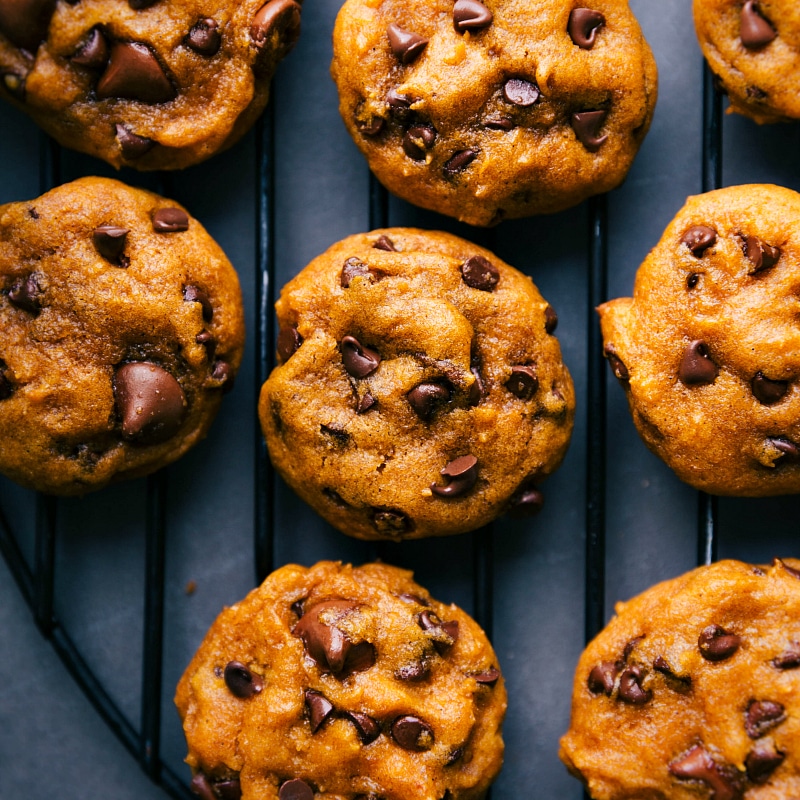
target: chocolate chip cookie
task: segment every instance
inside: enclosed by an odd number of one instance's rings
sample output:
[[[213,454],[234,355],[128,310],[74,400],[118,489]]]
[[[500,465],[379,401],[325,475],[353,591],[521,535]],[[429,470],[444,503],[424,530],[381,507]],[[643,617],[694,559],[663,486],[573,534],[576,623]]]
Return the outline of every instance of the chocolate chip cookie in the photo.
[[[102,158],[117,168],[124,165],[143,170],[178,169],[196,163],[233,144],[248,130],[267,102],[270,80],[278,61],[294,46],[300,27],[300,0],[229,0],[211,5],[194,0],[175,3],[159,0],[16,0],[0,4],[0,94],[30,115],[61,144]]]
[[[634,421],[645,442],[687,483],[716,495],[762,496],[800,492],[800,330],[795,309],[800,251],[800,195],[790,190],[765,184],[725,188],[689,199],[637,272],[633,298],[616,299],[599,307],[606,357],[627,395]]]
[[[243,312],[237,275],[217,244],[184,209],[159,196],[108,179],[84,178],[53,190],[35,200],[0,206],[0,461],[0,471],[22,485],[52,494],[83,494],[117,480],[142,476],[178,458],[205,435],[240,364],[244,337]]]
[[[571,727],[561,741],[561,758],[596,800],[643,798],[678,800],[789,800],[800,792],[800,559],[775,559],[771,566],[762,568],[735,561],[718,562],[657,585],[626,603],[617,604],[615,617],[585,650],[578,663],[574,681]]]
[[[322,561],[309,569],[292,564],[276,571],[242,601],[221,612],[180,681],[175,698],[184,725],[195,792],[206,800],[312,800],[316,797],[343,800],[479,800],[501,767],[503,751],[501,728],[507,697],[496,657],[481,628],[462,609],[436,601],[403,570],[380,563],[355,567]]]
[[[748,116],[760,123],[768,123],[800,118],[800,10],[794,0],[694,0],[693,7],[697,37],[706,60],[729,97],[731,110]]]
[[[586,7],[562,0],[540,0],[532,10],[529,0],[421,0],[346,0],[335,23],[332,74],[339,90],[341,117],[377,177],[391,192],[408,201],[475,225],[492,225],[504,219],[559,211],[615,187],[623,180],[648,129],[656,102],[657,76],[654,59],[626,0],[599,0]]]
[[[347,534],[365,539],[403,539],[464,532],[484,525],[505,511],[522,514],[538,510],[543,502],[538,483],[558,466],[567,448],[574,415],[574,390],[554,334],[558,317],[529,279],[488,251],[449,234],[397,228],[352,236],[332,246],[285,286],[276,307],[280,330],[277,343],[279,364],[262,388],[258,411],[272,461],[287,483],[328,521]]]

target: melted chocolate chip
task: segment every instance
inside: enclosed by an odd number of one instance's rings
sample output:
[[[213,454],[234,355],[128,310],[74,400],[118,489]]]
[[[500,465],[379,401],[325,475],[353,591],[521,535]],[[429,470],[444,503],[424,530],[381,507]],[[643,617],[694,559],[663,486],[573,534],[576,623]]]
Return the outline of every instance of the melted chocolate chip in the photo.
[[[340,342],[340,349],[345,370],[353,377],[359,379],[369,376],[377,369],[381,361],[381,356],[377,351],[363,345],[355,338],[351,336],[345,336]]]
[[[671,774],[680,779],[691,780],[698,780],[709,786],[712,791],[713,800],[739,800],[743,795],[741,781],[735,770],[718,765],[707,751],[700,745],[695,745],[683,755],[669,764],[669,770]]]
[[[170,233],[187,231],[189,226],[189,218],[186,212],[181,209],[173,207],[168,207],[155,210],[152,216],[152,222],[154,231],[161,233]]]
[[[449,388],[441,383],[425,382],[418,385],[407,394],[407,399],[411,407],[423,421],[429,421],[438,407],[451,400],[451,392]]]
[[[464,455],[450,462],[439,473],[446,478],[448,482],[444,487],[433,483],[430,487],[433,493],[441,497],[448,497],[453,498],[462,496],[473,488],[477,480],[478,470],[478,462],[476,457],[472,455]]]
[[[745,718],[745,730],[751,739],[759,738],[786,719],[785,707],[781,703],[770,701],[752,701],[748,706]]]
[[[429,124],[418,124],[410,127],[404,135],[402,143],[403,149],[406,155],[413,160],[422,161],[426,159],[426,151],[432,148],[436,139],[436,132],[433,126]]]
[[[301,23],[301,6],[293,0],[268,0],[256,13],[251,24],[250,37],[255,47],[260,50],[267,44],[273,33],[277,33],[277,37],[282,45],[281,53],[285,55],[293,48],[299,38]]]
[[[385,126],[385,121],[382,117],[374,116],[369,118],[369,121],[358,119],[355,122],[357,128],[362,135],[371,137],[376,136],[382,131]]]
[[[653,662],[653,669],[662,674],[669,679],[676,681],[683,685],[688,688],[691,684],[691,676],[680,676],[674,671],[668,661],[662,656],[657,656]]]
[[[487,670],[473,676],[477,682],[481,685],[492,687],[496,684],[500,677],[500,671],[494,667],[492,667]]]
[[[178,382],[169,372],[150,362],[131,362],[120,366],[115,373],[113,387],[117,412],[121,418],[123,438],[141,444],[149,444],[163,441],[175,434],[182,424],[187,404],[183,390]]]
[[[800,644],[795,643],[795,649],[789,649],[776,656],[770,663],[777,669],[784,670],[800,668]]]
[[[238,661],[231,661],[226,664],[224,671],[224,680],[228,688],[235,697],[242,699],[247,699],[260,693],[263,689],[263,679],[258,675],[254,673],[245,665]]]
[[[183,290],[183,297],[185,302],[195,302],[200,304],[202,308],[202,316],[205,322],[210,322],[213,317],[213,307],[206,292],[194,285],[186,285]]]
[[[783,463],[795,463],[800,461],[800,447],[793,442],[785,438],[779,437],[767,438],[767,442],[777,449],[782,453],[779,457]]]
[[[712,361],[707,346],[703,341],[695,340],[686,347],[679,367],[678,374],[682,383],[687,386],[695,386],[713,384],[717,377],[719,372],[717,365]]]
[[[574,44],[583,49],[589,50],[594,46],[598,30],[605,24],[605,18],[602,13],[588,8],[576,8],[571,11],[568,21],[567,31]]]
[[[208,57],[215,55],[218,52],[221,45],[221,36],[218,28],[218,24],[214,19],[208,18],[202,18],[197,21],[186,36],[184,40],[185,45],[200,55]]]
[[[359,400],[356,409],[357,414],[361,414],[365,413],[376,406],[378,402],[376,398],[367,391]]]
[[[343,712],[342,717],[350,721],[355,727],[357,735],[363,744],[368,745],[380,736],[380,727],[374,719],[366,714],[361,712]]]
[[[457,641],[459,637],[459,624],[457,620],[443,622],[433,611],[425,610],[419,614],[417,620],[420,627],[431,637],[435,648],[440,655],[444,655]]]
[[[428,607],[430,604],[428,600],[418,595],[410,593],[402,593],[397,597],[404,602],[416,604]]]
[[[505,385],[508,390],[517,397],[524,401],[530,400],[536,393],[539,387],[539,383],[535,368],[530,366],[521,365],[512,367],[511,376]]]
[[[785,754],[777,750],[772,742],[762,742],[757,744],[747,756],[745,760],[746,773],[749,780],[758,785],[762,785],[766,783],[774,771],[781,765],[785,758]]]
[[[13,392],[13,385],[8,375],[8,367],[4,361],[0,360],[0,400],[8,399]]]
[[[398,537],[411,530],[413,526],[408,516],[401,511],[389,508],[374,508],[372,511],[372,522],[378,532],[384,536],[393,537]]]
[[[760,49],[776,39],[777,33],[768,20],[763,16],[754,0],[746,0],[741,11],[740,24],[740,34],[742,45],[748,49]]]
[[[470,371],[474,378],[473,382],[470,386],[468,392],[468,398],[471,406],[477,406],[481,401],[488,394],[480,372],[479,364],[473,363],[471,366]]]
[[[496,267],[484,257],[479,255],[475,255],[468,258],[460,267],[463,281],[468,287],[484,291],[491,292],[499,282],[500,274]]]
[[[645,676],[644,670],[639,665],[634,665],[624,669],[619,678],[619,683],[618,696],[623,702],[634,705],[644,705],[652,699],[652,692],[648,690],[644,690],[642,686],[642,681]]]
[[[386,100],[391,114],[400,121],[404,120],[409,115],[412,99],[406,95],[400,95],[394,87],[387,93]]]
[[[103,69],[108,61],[109,51],[109,47],[106,39],[102,32],[99,28],[96,27],[91,29],[82,43],[79,48],[71,58],[72,63],[91,69]]]
[[[0,5],[0,32],[14,45],[35,54],[41,42],[46,38],[51,18],[55,10],[57,0],[4,0]]]
[[[777,263],[780,257],[781,252],[779,248],[771,246],[754,236],[748,236],[745,242],[745,252],[746,256],[751,262],[753,267],[749,274],[754,274],[763,270],[769,269]]]
[[[311,787],[304,781],[300,779],[293,779],[285,782],[281,785],[278,795],[279,800],[314,800],[314,793]]]
[[[394,673],[394,677],[398,680],[412,682],[420,681],[428,677],[430,673],[430,664],[426,658],[409,662],[400,666]]]
[[[547,333],[552,335],[556,330],[558,323],[558,317],[554,309],[548,305],[545,309],[544,316],[545,314],[545,329]]]
[[[432,748],[434,741],[434,734],[432,728],[420,718],[410,715],[406,715],[395,719],[391,726],[390,731],[392,737],[399,746],[409,751],[422,752]]]
[[[486,128],[505,131],[509,131],[515,128],[516,126],[514,121],[508,117],[500,115],[494,115],[483,120],[483,123]]]
[[[478,151],[471,149],[467,149],[456,152],[446,163],[443,168],[443,173],[445,177],[453,177],[467,168],[478,155]]]
[[[607,346],[605,349],[604,354],[609,363],[613,373],[618,380],[622,382],[628,382],[630,378],[629,370],[621,359],[611,348],[611,346]]]
[[[397,252],[395,245],[389,237],[383,234],[372,244],[373,248],[389,252]]]
[[[372,275],[369,266],[356,257],[350,257],[345,261],[340,274],[340,285],[344,288],[349,288],[353,279],[357,277],[371,277]]]
[[[535,104],[541,94],[538,86],[534,82],[518,78],[513,78],[506,81],[503,87],[503,95],[506,101],[519,107],[529,107]]]
[[[42,291],[36,275],[32,273],[26,276],[16,279],[12,285],[8,293],[8,298],[12,305],[18,308],[34,315],[38,315],[41,309]]]
[[[640,642],[645,639],[645,634],[634,637],[625,644],[623,651],[623,660],[627,662],[630,657]]]
[[[303,341],[296,327],[292,326],[284,326],[280,328],[277,339],[277,356],[283,364],[299,349]]]
[[[751,381],[751,387],[753,394],[762,405],[772,405],[780,401],[787,393],[789,386],[788,381],[777,381],[768,379],[759,371]]]
[[[317,732],[322,725],[330,718],[334,711],[334,706],[322,693],[312,690],[306,690],[305,695],[305,703],[308,713],[312,734]]]
[[[681,244],[686,245],[695,257],[700,257],[707,249],[715,244],[717,239],[717,234],[715,230],[707,226],[702,225],[698,225],[690,228],[684,233],[680,240]]]
[[[98,99],[118,98],[134,100],[150,104],[156,104],[166,102],[175,98],[176,92],[155,55],[148,45],[140,42],[114,42],[111,47],[108,63],[97,84],[96,92]]]
[[[136,160],[142,157],[154,147],[157,143],[155,140],[135,134],[128,128],[120,124],[116,124],[115,128],[117,141],[119,142],[121,153],[124,159],[129,160]]]
[[[607,139],[608,135],[600,136],[600,131],[604,124],[608,115],[608,111],[604,109],[590,110],[572,113],[570,120],[572,128],[577,138],[589,152],[597,152]]]
[[[94,246],[98,253],[104,258],[114,264],[118,264],[126,246],[129,229],[111,225],[105,225],[94,229],[92,236]]]
[[[396,58],[404,65],[410,64],[420,56],[428,43],[428,40],[417,34],[406,30],[392,22],[387,29],[387,33],[391,49]]]
[[[488,27],[492,24],[493,18],[493,14],[483,3],[478,0],[456,0],[453,9],[453,20],[455,29],[461,33],[468,31],[477,31]]]
[[[741,639],[738,635],[729,633],[717,625],[710,625],[703,630],[698,639],[698,646],[702,655],[706,660],[714,662],[725,660],[733,656],[741,646]]]

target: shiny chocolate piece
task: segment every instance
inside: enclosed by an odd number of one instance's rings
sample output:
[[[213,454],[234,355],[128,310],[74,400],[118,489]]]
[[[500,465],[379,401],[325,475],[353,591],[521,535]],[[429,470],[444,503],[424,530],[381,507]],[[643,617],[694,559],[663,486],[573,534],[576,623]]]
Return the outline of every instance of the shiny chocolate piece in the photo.
[[[800,643],[794,643],[794,649],[787,649],[777,656],[770,662],[775,669],[786,670],[800,668]]]
[[[698,225],[690,228],[681,236],[680,243],[687,246],[694,256],[701,257],[706,250],[715,244],[717,239],[717,234],[714,229],[703,225]]]
[[[404,120],[409,114],[412,101],[410,97],[401,94],[394,88],[387,93],[386,100],[391,114],[400,121]]]
[[[13,391],[13,385],[8,374],[9,370],[7,365],[4,361],[0,360],[0,400],[6,399],[12,395]]]
[[[305,695],[305,703],[308,713],[312,734],[317,732],[324,723],[330,718],[334,711],[334,706],[322,693],[312,690],[306,690]]]
[[[215,361],[211,370],[211,376],[212,380],[223,386],[223,392],[227,393],[232,390],[234,382],[234,369],[230,363],[222,359],[219,359]]]
[[[436,139],[436,132],[433,126],[429,124],[418,124],[410,127],[404,135],[402,142],[403,149],[406,155],[413,160],[420,161],[424,161],[426,157],[426,152],[433,147]]]
[[[483,291],[491,292],[499,282],[500,274],[496,267],[484,257],[479,255],[475,255],[468,258],[460,267],[463,281],[469,287]]]
[[[582,49],[589,50],[594,46],[597,33],[605,24],[606,20],[602,13],[588,8],[576,8],[571,11],[568,21],[567,31],[573,43]]]
[[[622,382],[628,382],[630,378],[629,370],[618,355],[614,351],[610,345],[605,348],[604,354],[609,363],[613,373],[618,380]]]
[[[389,252],[397,252],[395,245],[387,235],[383,234],[372,244],[373,248]]]
[[[468,392],[468,398],[471,406],[476,406],[487,396],[487,390],[480,372],[480,364],[474,361],[471,366],[470,371],[474,378],[473,382],[470,386]]]
[[[445,655],[459,639],[459,624],[457,620],[443,621],[432,611],[425,610],[419,614],[417,620],[420,627],[431,637],[435,648],[440,655]]]
[[[263,48],[274,32],[278,34],[283,45],[281,53],[285,55],[293,48],[299,38],[301,23],[301,6],[293,0],[268,0],[256,13],[251,24],[250,35],[251,40],[257,49]]]
[[[412,682],[416,682],[427,678],[430,673],[430,664],[428,659],[423,657],[422,659],[413,661],[403,664],[395,671],[394,676],[397,680]]]
[[[387,29],[387,33],[391,49],[396,58],[404,65],[410,64],[420,56],[428,43],[427,39],[415,33],[405,30],[395,23],[391,23]]]
[[[285,782],[280,786],[278,796],[279,800],[314,800],[314,793],[311,787],[304,781],[300,779],[293,779]]]
[[[194,25],[184,39],[184,43],[191,49],[200,55],[210,57],[214,55],[218,52],[221,45],[221,37],[218,24],[213,18],[201,18]]]
[[[506,101],[516,106],[526,108],[535,104],[541,95],[538,85],[534,82],[519,78],[512,78],[507,80],[503,87],[503,95]]]
[[[417,415],[424,421],[430,421],[437,408],[450,401],[451,397],[451,392],[449,388],[441,383],[425,382],[418,385],[407,394],[408,402]]]
[[[376,406],[378,402],[374,396],[367,391],[359,400],[356,409],[357,414],[361,414],[365,413]]]
[[[410,715],[406,715],[395,719],[391,726],[390,731],[392,737],[399,746],[409,751],[422,752],[430,749],[434,742],[434,733],[431,727],[420,718]]]
[[[453,177],[463,171],[474,161],[478,154],[478,151],[471,149],[466,149],[457,152],[446,162],[443,168],[443,173],[445,177]]]
[[[455,29],[460,33],[468,31],[478,31],[489,27],[493,21],[493,14],[483,3],[478,0],[456,0],[453,9],[453,21]]]
[[[193,777],[190,784],[190,790],[202,800],[220,800],[214,792],[211,783],[206,775],[202,772],[198,772]]]
[[[302,344],[303,340],[295,326],[284,326],[280,328],[277,339],[276,347],[279,360],[284,364],[298,350]]]
[[[477,480],[478,472],[478,462],[476,457],[468,454],[457,458],[450,462],[439,473],[446,478],[448,482],[445,486],[440,486],[434,483],[430,487],[432,492],[440,497],[457,498],[469,492],[474,486]]]
[[[361,134],[370,137],[376,136],[385,128],[385,121],[383,118],[376,116],[372,116],[368,121],[356,119],[355,123],[357,128]]]
[[[0,31],[13,45],[35,55],[41,42],[46,38],[52,16],[56,7],[56,0],[1,0],[0,5]]]
[[[113,388],[117,412],[121,420],[122,438],[140,444],[151,444],[164,441],[174,435],[181,426],[187,406],[186,397],[179,383],[169,372],[150,362],[130,362],[119,367],[114,375]]]
[[[129,229],[118,226],[110,225],[103,225],[93,230],[92,239],[95,248],[102,257],[114,264],[118,264],[126,246]]]
[[[473,676],[477,682],[481,685],[492,687],[496,684],[499,679],[501,674],[499,670],[494,667],[490,667],[489,669]]]
[[[123,158],[129,161],[137,160],[143,156],[158,143],[153,139],[135,134],[128,128],[120,124],[115,125],[116,136]]]
[[[357,734],[362,744],[367,745],[377,739],[381,732],[380,727],[374,719],[366,714],[361,712],[343,712],[341,716],[349,721],[354,725]]]
[[[134,100],[149,104],[157,104],[167,102],[177,97],[175,90],[154,53],[148,45],[140,42],[114,42],[111,46],[109,59],[105,69],[98,82],[96,92],[98,100],[113,98]]]
[[[383,535],[389,537],[398,537],[413,529],[413,524],[409,517],[404,513],[396,509],[386,508],[374,508],[372,511],[372,522],[378,532]]]
[[[209,322],[213,319],[213,307],[206,292],[194,285],[186,285],[183,290],[183,297],[185,302],[195,302],[200,304],[202,308],[202,316],[204,321]]]
[[[771,24],[762,14],[757,3],[752,0],[746,0],[742,8],[740,19],[740,36],[742,44],[745,48],[752,50],[762,48],[771,42],[777,37],[777,33]]]
[[[91,29],[79,48],[71,58],[71,62],[89,69],[98,70],[102,69],[106,66],[109,56],[109,46],[107,41],[101,30],[97,27]]]
[[[159,233],[170,233],[187,231],[189,226],[189,218],[186,212],[181,209],[173,207],[159,208],[153,213],[152,218],[153,230]]]
[[[719,372],[717,365],[711,359],[707,345],[703,341],[694,340],[686,348],[679,366],[678,375],[682,383],[687,386],[696,386],[713,384],[717,377]]]
[[[512,496],[508,512],[511,517],[520,519],[533,516],[537,514],[542,510],[544,503],[544,496],[534,483],[535,477],[522,482],[523,483]]]
[[[229,661],[224,669],[224,680],[228,688],[235,697],[242,699],[247,699],[260,693],[263,689],[263,679],[258,675],[254,673],[245,665],[238,661]]]
[[[548,305],[545,309],[545,329],[548,334],[552,335],[556,330],[558,323],[558,316],[554,309]]]
[[[596,695],[603,694],[610,697],[613,692],[617,677],[622,670],[624,666],[621,662],[606,661],[597,665],[591,670],[587,679],[587,684],[589,691]]]
[[[746,773],[749,780],[754,784],[761,785],[767,783],[772,774],[785,760],[785,754],[777,750],[773,742],[759,742],[747,756],[745,760]]]
[[[748,706],[745,717],[745,729],[748,736],[752,739],[757,739],[761,737],[767,732],[782,723],[787,717],[785,707],[780,703],[772,701],[759,701],[753,700]]]
[[[381,361],[381,356],[377,351],[363,345],[354,336],[344,336],[340,344],[340,349],[345,370],[353,377],[359,379],[369,376],[377,369]]]
[[[600,131],[605,123],[609,112],[603,108],[599,110],[589,110],[578,112],[573,112],[570,119],[571,125],[577,138],[589,152],[597,152],[607,139],[608,135],[600,135]]]
[[[758,372],[751,381],[751,387],[753,394],[762,405],[772,405],[780,401],[787,393],[789,386],[788,381],[771,380],[765,377],[762,372]]]
[[[642,682],[645,676],[644,670],[639,665],[634,665],[624,669],[619,678],[618,698],[624,702],[633,705],[644,705],[652,699],[652,691],[643,689]]]
[[[740,800],[743,796],[743,787],[735,769],[723,767],[717,764],[711,756],[700,744],[694,746],[684,754],[669,764],[669,772],[679,779],[700,781],[706,784],[711,790],[713,800]]]
[[[508,117],[500,115],[493,115],[483,120],[483,124],[487,128],[495,130],[509,131],[517,127],[514,121]]]
[[[214,790],[219,798],[219,800],[241,800],[242,796],[241,784],[238,779],[231,779],[229,780],[215,781],[213,785]]]
[[[698,639],[698,646],[703,657],[709,661],[716,662],[729,659],[737,652],[741,644],[741,637],[735,634],[731,634],[718,625],[709,625],[702,631]]]
[[[781,252],[779,248],[771,246],[754,236],[748,236],[745,242],[745,255],[751,262],[753,267],[749,274],[754,274],[772,267],[778,262]]]
[[[505,385],[508,390],[517,397],[524,401],[530,400],[536,393],[539,387],[539,383],[535,368],[531,366],[521,365],[512,367],[511,376]]]
[[[353,279],[357,277],[371,277],[372,275],[369,266],[356,257],[351,257],[345,261],[340,274],[340,285],[344,288],[349,288]]]
[[[795,443],[783,437],[772,437],[767,439],[767,443],[770,444],[781,452],[781,456],[778,457],[782,463],[797,463],[800,459],[800,447]]]
[[[11,304],[17,308],[37,316],[42,306],[42,291],[35,273],[31,273],[26,276],[18,278],[14,281],[8,293],[8,298]]]
[[[694,289],[698,285],[701,276],[700,273],[691,273],[686,280],[686,284],[688,289]]]

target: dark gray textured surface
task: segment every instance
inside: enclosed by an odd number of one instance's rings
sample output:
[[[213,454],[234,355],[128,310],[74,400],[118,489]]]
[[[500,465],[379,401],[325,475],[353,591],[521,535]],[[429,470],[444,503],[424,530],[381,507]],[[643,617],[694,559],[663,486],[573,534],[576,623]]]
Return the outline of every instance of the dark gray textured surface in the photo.
[[[522,797],[579,800],[582,791],[557,760],[557,743],[568,722],[572,670],[583,644],[586,358],[587,323],[587,208],[583,206],[552,217],[506,222],[490,235],[497,254],[529,274],[560,315],[558,335],[577,385],[579,409],[573,443],[561,470],[545,484],[547,507],[532,523],[499,522],[494,529],[494,594],[493,639],[510,688],[506,764],[494,791],[494,800]],[[169,195],[186,204],[218,240],[241,274],[250,333],[243,371],[208,439],[167,472],[168,516],[163,756],[181,774],[184,742],[171,701],[173,686],[220,607],[241,598],[253,584],[253,466],[256,440],[254,359],[256,196],[255,137],[252,133],[229,153],[168,179]],[[38,632],[6,568],[0,567],[0,800],[164,798],[102,725]],[[280,68],[275,84],[276,140],[276,251],[279,287],[332,242],[368,227],[368,171],[339,119],[335,89],[328,75],[331,30],[338,0],[307,0],[300,45]],[[143,525],[144,481],[60,504],[56,597],[56,611],[103,683],[134,725],[139,721],[144,558]],[[701,190],[702,61],[694,38],[689,0],[636,0],[632,5],[655,52],[660,74],[660,96],[653,127],[624,186],[609,196],[609,297],[629,294],[637,266],[687,196]],[[609,379],[606,523],[608,527],[606,606],[695,565],[697,497],[645,450],[632,427],[621,390]],[[762,128],[744,119],[725,119],[724,183],[775,182],[800,190],[800,158],[796,125]],[[775,555],[797,555],[797,498],[726,500],[720,502],[721,555],[763,561]],[[397,545],[389,550],[393,562],[412,567],[435,596],[474,611],[473,555],[480,539],[469,536]],[[374,549],[331,530],[281,486],[275,501],[277,529],[274,564],[333,558],[360,562],[374,557]],[[30,120],[5,105],[0,111],[0,202],[33,198],[40,193],[40,137]],[[33,496],[0,479],[0,503],[31,558]],[[482,242],[486,234],[392,200],[389,222],[450,230]],[[113,171],[86,156],[62,154],[62,180]],[[124,172],[126,181],[157,189],[157,177]],[[184,591],[189,580],[198,587],[192,595]]]

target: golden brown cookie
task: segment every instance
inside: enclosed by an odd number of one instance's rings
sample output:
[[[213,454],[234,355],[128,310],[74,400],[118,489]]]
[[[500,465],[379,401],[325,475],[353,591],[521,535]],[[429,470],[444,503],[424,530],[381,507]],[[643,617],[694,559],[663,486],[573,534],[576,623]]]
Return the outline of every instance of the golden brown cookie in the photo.
[[[356,567],[322,561],[309,569],[291,564],[273,573],[242,601],[222,611],[178,684],[176,698],[189,748],[187,760],[194,772],[193,788],[205,800],[240,797],[244,800],[442,800],[477,800],[482,797],[503,763],[502,725],[507,695],[496,657],[481,628],[462,609],[433,600],[409,572],[380,563]]]
[[[198,222],[171,201],[108,179],[84,178],[55,189],[32,201],[0,205],[0,472],[27,487],[54,494],[82,494],[121,479],[142,476],[178,458],[205,435],[238,368],[244,343],[243,311],[237,275],[223,253]]]
[[[705,58],[730,99],[730,110],[749,116],[760,124],[800,118],[800,7],[794,0],[695,0],[693,6],[696,33]]]
[[[423,0],[346,0],[335,23],[332,74],[338,86],[342,119],[379,180],[392,192],[410,202],[476,225],[492,225],[503,219],[560,211],[622,182],[648,129],[656,102],[657,76],[654,59],[626,0],[597,0],[588,7],[563,0],[540,0],[533,8],[528,0]]]
[[[175,169],[194,164],[233,144],[247,131],[267,102],[270,79],[279,60],[293,47],[300,30],[300,0],[229,0],[211,5],[194,0],[177,3],[166,0],[14,0],[0,5],[0,94],[27,113],[62,145],[100,157],[119,169],[123,164],[142,170]]]
[[[800,492],[800,340],[796,304],[800,257],[800,195],[787,189],[763,184],[728,188],[689,198],[638,271],[633,296],[604,303],[599,309],[607,359],[627,394],[634,422],[644,440],[686,483],[714,494],[760,496]]]
[[[616,616],[585,650],[578,663],[574,681],[571,727],[561,741],[561,759],[586,785],[593,800],[765,800],[786,800],[800,796],[800,559],[775,560],[769,569],[733,561],[718,562],[655,586],[628,602],[616,604]]]
[[[558,318],[530,280],[486,250],[449,234],[397,228],[352,236],[332,246],[285,286],[276,307],[279,325],[278,352],[280,363],[262,388],[258,412],[273,464],[293,489],[335,527],[357,538],[414,538],[463,532],[484,525],[505,511],[536,511],[542,503],[538,483],[558,466],[567,448],[574,414],[574,389],[553,333]]]

